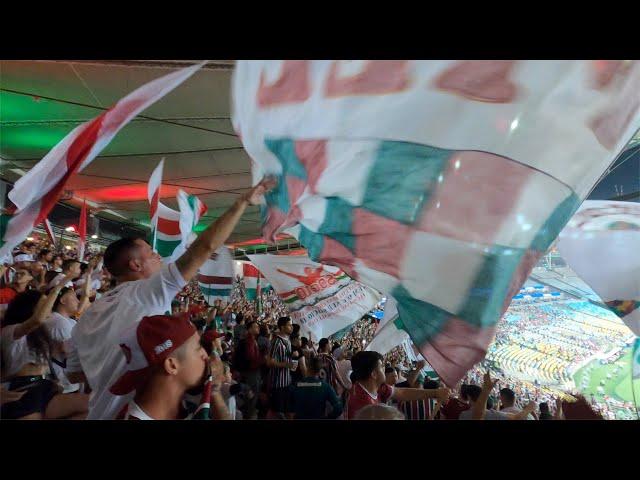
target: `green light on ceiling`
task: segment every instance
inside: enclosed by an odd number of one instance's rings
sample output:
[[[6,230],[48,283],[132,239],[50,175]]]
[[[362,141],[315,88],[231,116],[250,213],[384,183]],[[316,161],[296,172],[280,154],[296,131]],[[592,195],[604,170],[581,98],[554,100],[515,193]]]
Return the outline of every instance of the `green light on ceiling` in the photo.
[[[95,109],[53,101],[27,95],[16,94],[10,92],[0,91],[0,122],[24,122],[73,119],[73,120],[94,118],[100,112]]]
[[[55,127],[39,125],[5,126],[0,124],[0,141],[3,151],[10,152],[13,150],[22,152],[25,150],[49,150],[62,140],[74,127],[74,125]]]

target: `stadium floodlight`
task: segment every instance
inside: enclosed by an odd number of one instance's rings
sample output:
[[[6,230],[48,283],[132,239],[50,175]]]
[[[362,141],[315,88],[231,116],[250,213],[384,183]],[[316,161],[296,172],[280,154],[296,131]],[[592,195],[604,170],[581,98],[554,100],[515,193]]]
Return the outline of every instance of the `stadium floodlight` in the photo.
[[[99,236],[95,234],[90,237],[93,239],[97,239],[98,237]]]

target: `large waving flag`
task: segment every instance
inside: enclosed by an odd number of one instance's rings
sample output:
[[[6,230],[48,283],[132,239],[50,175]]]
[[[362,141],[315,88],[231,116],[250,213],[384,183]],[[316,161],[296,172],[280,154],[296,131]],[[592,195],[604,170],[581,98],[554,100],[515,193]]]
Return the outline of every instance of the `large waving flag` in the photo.
[[[341,269],[311,261],[308,256],[248,255],[249,259],[255,264],[270,282],[276,292],[287,306],[293,322],[300,325],[302,331],[316,341],[333,334],[354,323],[374,308],[381,298],[378,292],[349,278]]]
[[[557,245],[561,255],[575,273],[585,281],[613,312],[617,314],[636,335],[640,335],[640,204],[629,202],[588,200],[583,203],[581,207],[561,233]]]
[[[66,183],[73,174],[84,169],[110,142],[119,131],[138,114],[162,98],[182,83],[203,66],[204,62],[193,66],[179,70],[147,83],[123,98],[99,116],[76,127],[64,138],[34,167],[25,175],[17,181],[8,196],[18,209],[9,223],[0,250],[0,258],[10,251],[27,237],[33,228],[46,219],[48,214],[55,204]]]
[[[78,234],[78,241],[77,245],[78,257],[77,256],[78,261],[83,262],[84,258],[86,245],[87,223],[87,215],[86,200],[85,198],[80,214]]]
[[[228,302],[233,285],[233,261],[228,248],[222,245],[214,254],[211,259],[207,260],[200,269],[197,277],[200,289],[206,300],[210,304],[219,299]]]
[[[233,77],[233,124],[253,162],[254,184],[267,174],[278,176],[278,187],[266,196],[263,236],[268,239],[285,230],[298,238],[314,261],[339,266],[351,277],[397,299],[398,322],[447,385],[454,385],[472,365],[483,359],[494,335],[495,325],[536,264],[597,181],[640,126],[640,62],[607,61],[239,61]]]

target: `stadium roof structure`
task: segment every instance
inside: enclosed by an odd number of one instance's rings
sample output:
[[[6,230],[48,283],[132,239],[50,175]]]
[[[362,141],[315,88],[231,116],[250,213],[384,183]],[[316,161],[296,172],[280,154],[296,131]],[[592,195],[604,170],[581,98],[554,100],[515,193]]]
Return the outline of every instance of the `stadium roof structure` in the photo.
[[[161,199],[168,207],[178,209],[174,194],[181,188],[199,197],[210,209],[199,226],[200,230],[220,215],[251,185],[250,159],[233,130],[230,118],[230,83],[234,62],[227,60],[213,60],[175,90],[137,117],[119,133],[108,147],[82,172],[72,178],[62,202],[77,207],[86,199],[91,210],[99,216],[133,226],[148,226],[149,217],[146,184],[152,171],[164,156],[165,162]],[[54,145],[79,124],[95,117],[122,97],[136,88],[175,69],[190,65],[196,61],[146,60],[30,61],[0,61],[0,178],[13,183],[38,162]],[[229,240],[232,244],[260,238],[259,207],[249,207]],[[607,197],[614,196],[615,188],[608,187],[599,194]],[[629,162],[615,171],[619,176],[633,162]],[[624,194],[632,193],[633,187],[625,187]]]

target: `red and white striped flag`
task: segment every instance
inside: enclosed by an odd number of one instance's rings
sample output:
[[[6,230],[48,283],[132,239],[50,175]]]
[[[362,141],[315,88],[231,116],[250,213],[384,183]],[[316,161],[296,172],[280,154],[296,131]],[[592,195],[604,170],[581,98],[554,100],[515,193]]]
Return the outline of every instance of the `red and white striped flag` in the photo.
[[[177,87],[203,66],[205,61],[196,65],[176,71],[150,82],[135,90],[99,116],[78,126],[57,144],[41,161],[16,183],[9,195],[10,199],[19,209],[9,223],[0,250],[0,258],[26,238],[33,228],[44,220],[57,201],[66,183],[73,174],[84,169],[110,142],[117,133],[133,118]]]
[[[77,247],[78,253],[78,261],[82,262],[84,260],[84,256],[86,243],[86,224],[87,216],[86,203],[86,199],[85,199],[80,213],[79,228],[78,236],[79,235]]]
[[[53,230],[52,226],[48,218],[45,218],[44,222],[44,227],[47,234],[54,248],[57,247],[57,243]]]
[[[164,160],[163,158],[153,172],[148,183],[148,198],[150,205],[150,210],[151,226],[154,231],[157,228],[158,214],[158,207],[160,196],[160,190],[162,181]]]

